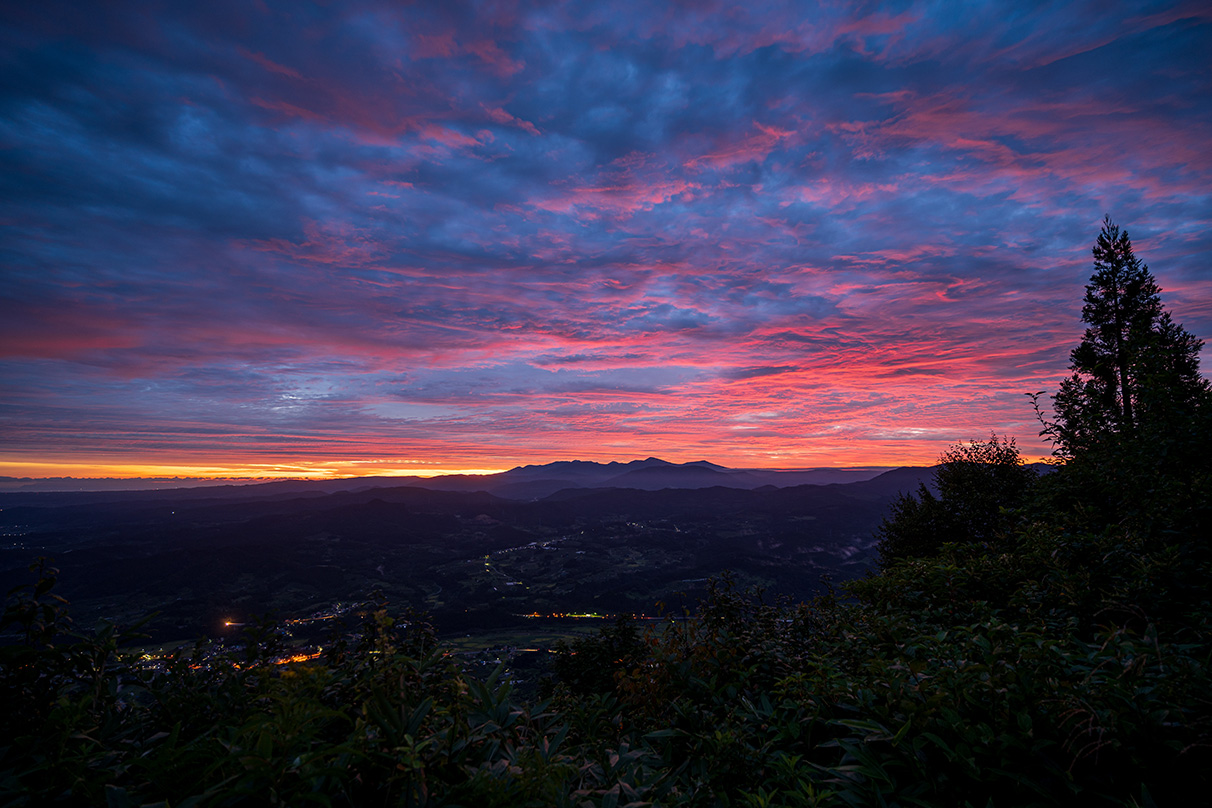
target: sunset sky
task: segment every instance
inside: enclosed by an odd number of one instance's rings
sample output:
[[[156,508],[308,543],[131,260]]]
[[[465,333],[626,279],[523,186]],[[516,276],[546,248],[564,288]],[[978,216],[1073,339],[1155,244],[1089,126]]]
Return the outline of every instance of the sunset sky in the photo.
[[[740,3],[163,2],[60,3],[5,2],[0,17],[0,476],[333,475],[493,470],[563,459],[709,461],[737,467],[928,464],[954,442],[1008,433],[1031,458],[1048,454],[1025,392],[1055,389],[1081,333],[1080,304],[1102,215],[1127,228],[1179,323],[1212,341],[1212,7],[1206,3],[1136,3]]]

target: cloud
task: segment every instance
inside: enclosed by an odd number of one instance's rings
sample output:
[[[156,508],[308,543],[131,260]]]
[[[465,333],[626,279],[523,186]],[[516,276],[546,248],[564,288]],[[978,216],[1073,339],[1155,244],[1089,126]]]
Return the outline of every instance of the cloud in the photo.
[[[774,375],[793,372],[797,369],[793,366],[784,365],[780,366],[773,366],[740,368],[727,371],[724,375],[728,378],[737,380],[741,380]]]
[[[1016,435],[1029,452],[1046,452],[1021,392],[1056,387],[1081,330],[1080,303],[1099,220],[1107,212],[1128,228],[1181,323],[1212,342],[1212,282],[1205,268],[1212,209],[1212,101],[1202,58],[1212,43],[1212,22],[1202,5],[1133,3],[1094,15],[1080,5],[1036,6],[1007,17],[1002,6],[974,4],[961,16],[931,6],[773,3],[742,9],[726,4],[401,5],[389,2],[89,6],[48,1],[37,13],[15,10],[0,25],[0,215],[5,286],[0,292],[0,431],[8,458],[185,457],[276,462],[408,458],[478,467],[579,456],[619,459],[654,454],[755,466],[930,461],[951,442],[997,431]]]

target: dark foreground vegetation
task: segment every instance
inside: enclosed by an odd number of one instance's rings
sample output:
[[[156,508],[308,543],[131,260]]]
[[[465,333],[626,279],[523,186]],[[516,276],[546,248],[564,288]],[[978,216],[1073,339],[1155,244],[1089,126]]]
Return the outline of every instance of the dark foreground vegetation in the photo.
[[[112,628],[74,633],[47,577],[11,597],[3,621],[23,642],[0,649],[0,793],[13,804],[166,805],[722,805],[749,806],[874,805],[1170,805],[1207,795],[1212,764],[1212,686],[1208,672],[1212,610],[1212,393],[1198,371],[1198,343],[1162,312],[1156,286],[1124,235],[1108,223],[1099,239],[1083,316],[1090,326],[1043,429],[1057,444],[1058,466],[1046,476],[1025,475],[1012,441],[996,438],[957,447],[943,457],[934,487],[899,499],[881,530],[881,572],[805,604],[768,603],[724,579],[715,582],[695,613],[645,630],[627,619],[562,648],[540,699],[521,699],[496,676],[482,681],[459,670],[421,619],[378,608],[368,614],[359,639],[333,643],[314,661],[272,665],[272,643],[249,643],[237,658],[183,651],[166,670],[142,667],[117,651],[123,640]]]

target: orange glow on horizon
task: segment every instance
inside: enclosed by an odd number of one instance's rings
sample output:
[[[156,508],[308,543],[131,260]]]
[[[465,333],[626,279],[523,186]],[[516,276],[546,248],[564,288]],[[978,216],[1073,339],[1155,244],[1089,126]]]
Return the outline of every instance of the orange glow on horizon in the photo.
[[[954,443],[939,443],[890,441],[835,449],[827,452],[794,451],[741,453],[712,456],[707,452],[660,451],[600,454],[560,452],[541,457],[477,458],[445,461],[410,461],[371,459],[313,461],[304,459],[276,463],[228,461],[224,462],[173,463],[151,458],[141,462],[115,462],[105,458],[53,461],[0,456],[0,476],[23,479],[70,478],[75,480],[118,479],[191,482],[229,480],[233,483],[266,482],[278,480],[332,480],[357,477],[433,477],[447,475],[493,475],[521,465],[537,465],[564,460],[630,461],[653,456],[675,463],[706,460],[729,468],[787,470],[814,468],[842,468],[928,466],[936,463],[940,454]],[[1025,462],[1049,461],[1048,455],[1020,446]]]
[[[34,461],[0,458],[0,476],[20,478],[126,479],[189,480],[230,480],[234,482],[306,479],[320,480],[367,476],[394,476],[431,477],[454,474],[485,475],[507,470],[508,466],[496,468],[465,468],[454,465],[380,467],[370,468],[359,462],[312,463],[305,461],[279,464],[245,463],[183,464],[150,462],[140,463],[114,463],[103,460],[66,462]]]

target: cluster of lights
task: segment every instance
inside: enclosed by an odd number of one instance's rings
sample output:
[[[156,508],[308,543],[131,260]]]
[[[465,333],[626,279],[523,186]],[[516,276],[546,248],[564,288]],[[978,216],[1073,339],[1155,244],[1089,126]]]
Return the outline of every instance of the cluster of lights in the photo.
[[[309,654],[303,653],[295,654],[289,657],[278,659],[274,661],[277,665],[299,663],[318,658],[321,654],[320,650]]]
[[[616,615],[593,613],[540,613],[536,611],[531,613],[520,615],[521,617],[535,619],[570,618],[583,619],[581,618],[596,619],[611,619]]]
[[[283,622],[287,625],[301,625],[319,621],[330,620],[334,619],[338,615],[332,614],[325,614],[323,615],[305,618],[288,619]]]
[[[514,616],[530,619],[555,619],[560,618],[583,619],[614,619],[619,616],[615,614],[587,613],[566,613],[562,612],[542,613],[536,611],[531,613],[516,615]],[[636,614],[632,616],[639,620],[655,620],[661,618],[650,617],[645,614]]]

